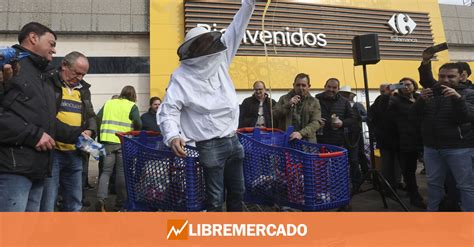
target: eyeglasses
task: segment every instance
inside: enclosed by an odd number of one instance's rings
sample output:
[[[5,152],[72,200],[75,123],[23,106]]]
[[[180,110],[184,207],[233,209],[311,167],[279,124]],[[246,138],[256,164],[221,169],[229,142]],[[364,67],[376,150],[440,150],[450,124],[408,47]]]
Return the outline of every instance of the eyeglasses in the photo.
[[[263,88],[254,88],[254,91],[262,91],[265,89]]]
[[[83,77],[87,74],[85,73],[80,73],[75,70],[71,67],[68,68],[70,72],[74,78]]]

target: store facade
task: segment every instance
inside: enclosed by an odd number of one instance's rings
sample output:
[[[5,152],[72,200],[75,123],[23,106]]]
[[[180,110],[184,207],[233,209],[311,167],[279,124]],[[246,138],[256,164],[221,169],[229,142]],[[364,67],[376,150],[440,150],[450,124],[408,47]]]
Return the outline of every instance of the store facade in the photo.
[[[241,93],[247,94],[254,81],[263,80],[275,90],[283,92],[290,88],[295,75],[302,72],[307,73],[311,76],[313,89],[321,89],[328,78],[333,77],[339,78],[342,83],[359,89],[363,88],[362,68],[353,66],[351,39],[355,36],[371,33],[378,33],[381,60],[377,65],[368,65],[369,87],[374,90],[382,82],[395,82],[406,76],[418,78],[418,66],[421,59],[421,53],[426,47],[446,41],[439,6],[437,0],[362,0],[352,1],[280,0],[272,2],[266,16],[264,30],[261,24],[263,11],[265,3],[259,3],[248,27],[240,49],[231,66],[231,73],[236,89]],[[210,30],[224,31],[240,5],[240,0],[156,0],[151,2],[150,17],[150,89],[152,94],[163,95],[170,75],[179,64],[176,51],[188,30],[196,26],[202,26]],[[448,52],[441,52],[434,63],[435,67],[450,60]],[[264,42],[267,47],[268,57],[265,57]]]

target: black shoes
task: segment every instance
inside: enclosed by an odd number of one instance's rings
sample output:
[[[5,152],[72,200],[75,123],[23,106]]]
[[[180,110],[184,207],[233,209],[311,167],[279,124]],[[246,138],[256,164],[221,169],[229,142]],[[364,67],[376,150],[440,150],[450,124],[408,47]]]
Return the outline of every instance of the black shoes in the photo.
[[[82,206],[85,207],[90,207],[91,205],[90,201],[84,199],[83,201],[82,199]]]
[[[396,189],[399,190],[406,191],[407,189],[405,184],[401,182],[397,184]]]
[[[100,198],[96,203],[95,207],[95,211],[98,212],[107,212],[105,205],[105,201],[104,200],[100,200]]]
[[[422,196],[417,192],[413,194],[409,194],[410,200],[410,204],[414,206],[422,209],[426,209],[427,207],[426,203],[424,202]]]
[[[94,190],[95,188],[95,187],[89,184],[86,184],[84,187],[84,189],[89,190]]]

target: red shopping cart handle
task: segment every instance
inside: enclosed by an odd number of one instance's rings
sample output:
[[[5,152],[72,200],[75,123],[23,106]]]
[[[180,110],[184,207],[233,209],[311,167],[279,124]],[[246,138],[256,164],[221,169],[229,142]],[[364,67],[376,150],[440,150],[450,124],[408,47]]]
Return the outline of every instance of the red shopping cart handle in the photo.
[[[159,136],[160,134],[160,132],[152,131],[130,131],[128,132],[119,132],[115,133],[116,136],[121,137],[128,135],[137,136],[142,132],[144,132],[148,135],[146,136]]]
[[[138,136],[141,134],[139,133],[145,132],[147,136],[159,136],[160,134],[160,132],[152,131],[131,131],[127,132],[118,132],[114,134],[118,137],[120,137],[119,138],[121,142],[123,141],[123,137],[129,135],[134,136]]]
[[[343,152],[342,151],[338,151],[338,152],[325,153],[321,153],[317,154],[319,157],[324,158],[331,158],[338,157],[343,155]]]
[[[252,133],[255,128],[253,127],[244,127],[246,128],[241,128],[237,129],[237,132],[242,133]],[[283,131],[277,128],[258,128],[262,131],[270,132],[275,131]]]

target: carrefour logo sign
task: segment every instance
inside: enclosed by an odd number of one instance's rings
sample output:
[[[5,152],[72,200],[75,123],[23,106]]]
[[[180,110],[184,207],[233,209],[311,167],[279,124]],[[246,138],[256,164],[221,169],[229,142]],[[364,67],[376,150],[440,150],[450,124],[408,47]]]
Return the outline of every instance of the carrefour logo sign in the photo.
[[[415,21],[412,19],[407,14],[403,14],[399,13],[401,14],[394,14],[388,22],[388,23],[390,27],[395,33],[403,35],[407,35],[413,33],[417,25]]]

